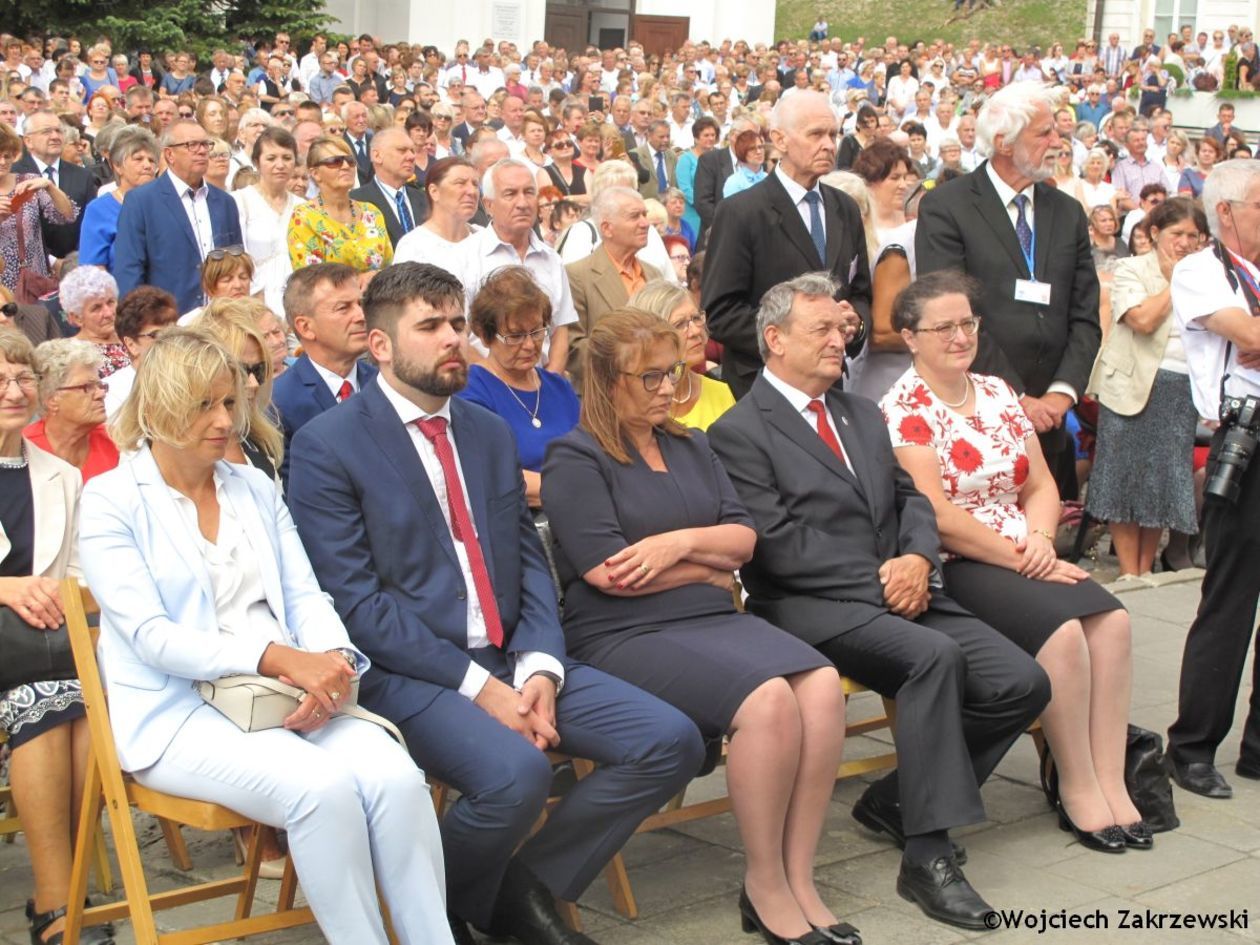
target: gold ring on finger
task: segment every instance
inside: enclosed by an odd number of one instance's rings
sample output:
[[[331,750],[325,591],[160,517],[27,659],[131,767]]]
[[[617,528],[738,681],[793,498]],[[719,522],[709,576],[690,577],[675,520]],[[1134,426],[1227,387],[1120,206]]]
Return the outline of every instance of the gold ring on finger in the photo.
[[[334,691],[330,693],[330,698],[334,701],[340,700],[342,697],[342,693]]]
[[[639,569],[645,577],[649,573],[651,569],[645,565],[640,565]]]
[[[319,710],[315,710],[314,715],[315,718],[322,718],[322,712]]]

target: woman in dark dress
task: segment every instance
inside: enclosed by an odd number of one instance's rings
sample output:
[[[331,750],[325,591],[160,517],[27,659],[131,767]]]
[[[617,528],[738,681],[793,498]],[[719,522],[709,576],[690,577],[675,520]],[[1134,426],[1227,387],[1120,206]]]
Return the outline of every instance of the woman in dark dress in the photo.
[[[659,696],[688,715],[707,737],[730,735],[727,781],[747,859],[741,914],[745,930],[760,930],[767,942],[852,943],[860,941],[852,927],[838,921],[819,896],[813,880],[813,859],[842,750],[844,705],[837,673],[813,648],[755,617],[737,612],[732,597],[732,571],[750,558],[756,537],[750,520],[702,433],[689,432],[670,417],[674,388],[686,369],[677,332],[665,322],[644,312],[622,310],[602,317],[588,337],[580,427],[549,445],[542,478],[542,499],[557,541],[558,566],[565,589],[565,630],[570,654]]]
[[[946,560],[942,570],[950,597],[1035,657],[1051,680],[1054,696],[1040,719],[1058,771],[1060,827],[1073,832],[1087,848],[1112,853],[1152,847],[1152,834],[1128,795],[1124,779],[1125,746],[1131,686],[1130,619],[1120,603],[1079,568],[1056,557],[1053,538],[1059,520],[1060,498],[1031,425],[1014,392],[1002,379],[969,372],[977,348],[979,320],[973,313],[978,284],[960,272],[947,270],[920,277],[897,297],[892,321],[912,353],[912,364],[881,401],[896,457],[934,507]]]

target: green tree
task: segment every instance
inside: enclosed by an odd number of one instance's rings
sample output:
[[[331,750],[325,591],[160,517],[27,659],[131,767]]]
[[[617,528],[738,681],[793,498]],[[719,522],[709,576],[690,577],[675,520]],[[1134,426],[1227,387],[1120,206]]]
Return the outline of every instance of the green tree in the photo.
[[[203,56],[213,47],[234,41],[238,37],[270,38],[277,29],[290,30],[295,42],[325,28],[333,20],[324,11],[324,0],[131,0],[27,0],[0,0],[0,21],[7,30],[18,35],[75,35],[88,44],[100,36],[107,36],[116,50],[127,51],[143,45],[158,50],[183,47]]]

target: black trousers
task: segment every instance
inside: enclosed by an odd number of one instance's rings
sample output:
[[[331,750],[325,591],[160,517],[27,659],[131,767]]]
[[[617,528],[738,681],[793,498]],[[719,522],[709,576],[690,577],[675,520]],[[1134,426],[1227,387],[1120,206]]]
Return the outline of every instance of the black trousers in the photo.
[[[1260,459],[1254,459],[1243,477],[1237,504],[1208,495],[1202,512],[1205,532],[1206,567],[1198,613],[1186,637],[1180,680],[1178,717],[1168,732],[1168,753],[1179,765],[1197,762],[1214,763],[1216,751],[1232,726],[1239,686],[1256,625],[1256,609],[1260,594]],[[1250,706],[1242,737],[1241,757],[1251,764],[1260,764],[1260,659],[1254,665]],[[1224,432],[1219,430],[1213,439],[1208,467],[1211,471]],[[1260,657],[1260,637],[1255,644]]]
[[[983,821],[985,817],[979,789],[1017,738],[1050,701],[1050,683],[1044,671],[1023,650],[941,594],[934,594],[931,608],[913,622],[888,613],[818,646],[843,674],[896,701],[895,739],[899,770],[877,784],[878,790],[900,800],[904,832],[911,836]]]

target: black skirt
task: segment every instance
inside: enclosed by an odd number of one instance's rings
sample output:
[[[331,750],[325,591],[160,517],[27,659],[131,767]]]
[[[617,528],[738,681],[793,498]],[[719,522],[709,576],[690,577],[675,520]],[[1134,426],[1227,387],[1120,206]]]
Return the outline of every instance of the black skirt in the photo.
[[[1116,598],[1093,580],[1088,578],[1076,584],[1055,583],[1028,578],[1008,568],[962,559],[946,563],[943,568],[946,591],[955,601],[1034,657],[1053,633],[1067,621],[1124,608]]]

